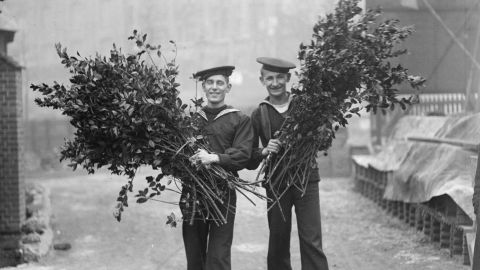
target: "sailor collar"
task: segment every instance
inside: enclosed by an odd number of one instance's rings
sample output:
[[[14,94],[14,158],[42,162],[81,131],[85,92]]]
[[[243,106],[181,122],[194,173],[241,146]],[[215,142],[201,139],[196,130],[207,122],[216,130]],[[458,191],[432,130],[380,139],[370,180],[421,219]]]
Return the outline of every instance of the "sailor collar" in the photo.
[[[272,104],[269,100],[269,96],[258,105],[266,104],[270,106],[275,109],[278,113],[282,114],[283,113],[279,111],[276,105]],[[288,100],[286,104],[282,105],[282,107],[285,106],[289,107],[293,98],[293,95],[289,93],[288,96]]]
[[[228,107],[227,108],[219,112],[215,118],[212,120],[216,120],[221,117],[227,114],[235,112],[239,112],[240,110],[234,108]],[[204,119],[208,121],[208,119],[205,112],[202,109],[198,111],[199,115],[203,117]]]

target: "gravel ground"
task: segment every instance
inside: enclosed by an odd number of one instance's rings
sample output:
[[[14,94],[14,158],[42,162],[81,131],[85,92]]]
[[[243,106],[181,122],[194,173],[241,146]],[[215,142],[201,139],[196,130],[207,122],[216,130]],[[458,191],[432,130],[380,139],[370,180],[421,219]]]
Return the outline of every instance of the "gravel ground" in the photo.
[[[72,248],[66,251],[53,250],[38,263],[25,264],[9,269],[36,269],[41,270],[82,269],[186,269],[186,265],[180,228],[172,228],[165,225],[166,216],[172,212],[179,214],[177,206],[154,202],[138,205],[132,200],[123,217],[122,222],[117,222],[112,215],[117,194],[126,179],[104,173],[88,175],[70,173],[66,175],[53,177],[30,177],[29,181],[36,181],[50,189],[53,215],[52,222],[55,235],[54,243],[70,243]],[[397,219],[389,216],[372,202],[354,191],[352,179],[345,178],[324,178],[320,184],[320,193],[322,217],[324,248],[331,269],[380,270],[429,269],[452,270],[466,270],[470,268],[461,264],[463,260],[460,256],[450,257],[448,250],[440,249],[437,244],[431,243],[423,235]],[[266,261],[268,234],[265,202],[255,200],[257,206],[251,205],[246,199],[239,196],[232,254],[232,268],[236,270],[266,269]],[[295,269],[300,269],[300,258],[296,226],[292,228],[292,264]],[[246,179],[254,177],[256,172],[242,171],[241,175]],[[162,198],[174,201],[178,200],[174,193]],[[143,174],[147,175],[149,171],[144,169]],[[142,177],[138,182],[143,183]],[[138,184],[137,189],[143,188]]]

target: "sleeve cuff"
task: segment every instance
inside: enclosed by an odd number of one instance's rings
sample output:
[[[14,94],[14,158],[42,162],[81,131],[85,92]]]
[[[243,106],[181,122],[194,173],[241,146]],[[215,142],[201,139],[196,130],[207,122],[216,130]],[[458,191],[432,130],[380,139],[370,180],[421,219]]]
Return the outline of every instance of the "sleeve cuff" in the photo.
[[[229,155],[227,154],[217,154],[219,159],[219,160],[218,164],[221,165],[226,165],[230,164],[231,160]]]

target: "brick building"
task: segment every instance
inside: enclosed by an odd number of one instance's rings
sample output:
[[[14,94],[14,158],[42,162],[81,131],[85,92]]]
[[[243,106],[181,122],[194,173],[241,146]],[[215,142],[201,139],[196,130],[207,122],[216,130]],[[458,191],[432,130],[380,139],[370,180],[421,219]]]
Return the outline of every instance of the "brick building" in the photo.
[[[25,219],[25,188],[23,172],[22,143],[23,130],[22,117],[22,83],[21,74],[22,68],[11,58],[7,56],[7,44],[13,40],[15,31],[10,29],[6,29],[4,23],[0,29],[0,267],[18,264],[22,260],[21,244],[20,240],[21,236],[21,226]]]

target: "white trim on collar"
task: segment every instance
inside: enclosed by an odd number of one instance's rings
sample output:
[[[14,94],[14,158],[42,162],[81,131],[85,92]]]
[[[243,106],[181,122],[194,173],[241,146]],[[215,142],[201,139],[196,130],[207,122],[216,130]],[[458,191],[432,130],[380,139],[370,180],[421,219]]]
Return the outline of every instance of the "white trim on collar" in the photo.
[[[227,113],[239,112],[240,110],[233,108],[229,108],[227,109],[226,109],[220,112],[214,119],[215,120],[224,115],[229,114]]]
[[[212,120],[215,120],[222,116],[223,116],[229,113],[237,112],[241,111],[239,109],[231,108],[226,108],[217,114],[217,116]],[[208,119],[204,111],[202,110],[200,110],[199,113],[204,119],[208,121]]]
[[[201,108],[198,112],[200,116],[201,116],[206,120],[208,121],[208,119],[205,113]]]

